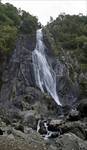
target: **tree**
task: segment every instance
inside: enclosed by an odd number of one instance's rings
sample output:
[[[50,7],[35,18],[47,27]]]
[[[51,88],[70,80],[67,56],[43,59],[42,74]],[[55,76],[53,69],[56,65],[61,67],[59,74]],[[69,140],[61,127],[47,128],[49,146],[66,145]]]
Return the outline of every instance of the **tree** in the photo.
[[[19,33],[30,34],[33,32],[35,32],[38,24],[37,22],[37,18],[36,17],[31,15],[27,12],[20,9],[18,9],[11,4],[7,3],[5,4],[1,4],[0,7],[0,49],[2,49],[5,56],[6,55],[8,54],[6,53],[10,53],[14,48],[16,38]]]
[[[53,18],[54,17],[50,16],[50,23],[53,22]]]

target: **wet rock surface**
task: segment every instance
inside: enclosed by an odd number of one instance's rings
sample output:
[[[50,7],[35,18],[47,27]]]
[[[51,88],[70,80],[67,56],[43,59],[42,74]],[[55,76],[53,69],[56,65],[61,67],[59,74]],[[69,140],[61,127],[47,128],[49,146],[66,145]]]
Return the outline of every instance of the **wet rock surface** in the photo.
[[[35,47],[35,35],[30,36],[22,35],[17,42],[16,48],[13,53],[7,66],[3,74],[3,84],[0,93],[0,150],[33,150],[31,149],[40,150],[87,150],[87,112],[86,107],[87,109],[87,104],[86,99],[82,101],[78,104],[78,109],[73,109],[71,104],[75,102],[78,96],[78,87],[77,83],[73,84],[70,79],[68,74],[68,70],[65,64],[60,62],[58,59],[51,57],[52,53],[48,49],[47,53],[50,57],[48,59],[49,63],[53,66],[57,76],[57,91],[59,95],[61,101],[64,107],[57,106],[53,99],[46,93],[44,94],[36,87],[35,82],[33,69],[32,58],[32,51]],[[76,108],[77,104],[72,106]],[[64,93],[61,92],[64,91]]]
[[[44,149],[49,150],[71,150],[73,149],[78,150],[87,150],[87,122],[86,124],[87,118],[84,118],[80,120],[76,121],[68,121],[66,117],[65,121],[63,117],[62,119],[58,119],[40,120],[39,125],[38,131],[33,129],[27,125],[25,125],[21,122],[12,122],[14,123],[7,125],[1,118],[0,121],[0,149],[2,150],[6,150],[13,149],[11,150],[19,149],[24,150],[31,149],[29,150],[36,149],[40,149],[40,150]],[[49,132],[48,137],[47,135],[47,127]]]
[[[59,52],[58,56],[55,57],[53,54],[53,50],[54,52],[56,48],[55,45],[56,45],[54,41],[55,41],[51,36],[49,32],[50,31],[45,28],[43,31],[44,37],[44,41],[48,49],[46,51],[48,55],[49,56],[51,57],[47,59],[51,62],[51,66],[52,65],[54,70],[56,73],[57,90],[57,92],[59,96],[60,101],[61,101],[64,106],[69,105],[69,107],[72,106],[72,107],[76,106],[76,102],[78,98],[79,94],[79,84],[78,80],[79,78],[78,74],[79,70],[79,64],[77,60],[75,59],[77,58],[72,58],[72,56],[70,52],[65,50],[62,47],[61,50]],[[50,49],[50,53],[49,51]]]
[[[80,114],[82,117],[86,116],[87,118],[87,99],[84,99],[80,100],[78,107],[78,109],[80,113]]]

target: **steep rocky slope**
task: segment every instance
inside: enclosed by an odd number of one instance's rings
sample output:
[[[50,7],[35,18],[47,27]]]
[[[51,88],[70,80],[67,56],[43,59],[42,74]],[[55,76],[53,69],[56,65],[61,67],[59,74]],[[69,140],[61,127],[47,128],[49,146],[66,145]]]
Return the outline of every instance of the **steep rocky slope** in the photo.
[[[47,58],[49,63],[52,67],[56,74],[57,88],[57,92],[59,96],[61,103],[62,101],[63,106],[62,108],[56,105],[55,101],[46,93],[43,94],[37,86],[36,87],[32,59],[32,51],[34,50],[36,43],[36,36],[35,32],[37,27],[37,25],[32,30],[32,25],[35,22],[30,21],[32,16],[24,12],[24,16],[28,15],[28,19],[30,19],[25,21],[26,23],[21,24],[20,29],[20,33],[18,30],[18,36],[15,43],[15,48],[12,49],[9,54],[6,54],[2,47],[0,50],[0,57],[1,55],[0,64],[1,68],[0,69],[0,77],[1,83],[0,88],[1,86],[0,93],[0,150],[25,150],[30,149],[30,150],[34,149],[43,150],[73,150],[71,149],[79,150],[79,149],[83,150],[87,150],[87,110],[86,87],[85,89],[86,81],[86,71],[82,72],[82,71],[79,65],[81,62],[76,58],[75,53],[61,46],[58,48],[59,44],[59,40],[57,44],[57,36],[51,33],[51,29],[54,34],[54,23],[57,27],[57,22],[55,21],[50,24],[43,29],[45,48]],[[80,86],[80,82],[83,78],[85,82],[82,82],[82,90]],[[46,136],[50,136],[47,140]],[[56,32],[58,31],[56,27]],[[5,6],[8,7],[9,5]]]
[[[53,22],[53,20],[49,23],[47,25],[44,29],[44,40],[49,50],[50,49],[53,56],[53,53],[56,59],[53,63],[54,70],[56,71],[57,77],[57,83],[58,87],[57,88],[61,99],[62,96],[64,102],[73,104],[76,100],[77,99],[82,99],[87,97],[87,46],[86,48],[87,40],[87,32],[86,34],[87,26],[87,16],[74,15],[72,16],[64,14],[60,14]]]

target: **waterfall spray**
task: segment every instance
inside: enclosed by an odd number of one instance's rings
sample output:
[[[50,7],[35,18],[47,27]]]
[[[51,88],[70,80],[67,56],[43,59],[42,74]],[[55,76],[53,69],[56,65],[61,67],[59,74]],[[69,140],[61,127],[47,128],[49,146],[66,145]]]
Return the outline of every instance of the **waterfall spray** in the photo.
[[[32,57],[34,70],[36,85],[40,88],[43,93],[45,88],[46,90],[52,97],[58,105],[62,105],[61,104],[58,97],[56,90],[56,77],[55,73],[51,67],[49,65],[46,59],[45,52],[45,46],[43,42],[43,34],[41,29],[39,29],[38,31],[37,29],[36,40],[36,47],[32,53]]]

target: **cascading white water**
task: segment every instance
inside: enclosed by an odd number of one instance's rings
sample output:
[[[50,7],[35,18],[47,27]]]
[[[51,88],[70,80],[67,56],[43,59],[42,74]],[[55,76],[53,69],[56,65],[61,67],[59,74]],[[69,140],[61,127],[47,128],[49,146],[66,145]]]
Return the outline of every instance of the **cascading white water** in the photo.
[[[56,90],[56,77],[55,73],[51,67],[49,65],[46,59],[45,52],[45,46],[43,42],[43,34],[41,29],[39,29],[38,31],[37,29],[36,40],[36,47],[32,53],[32,57],[34,70],[36,85],[40,88],[43,93],[45,88],[46,90],[52,97],[58,105],[62,105],[61,104],[58,97]]]

